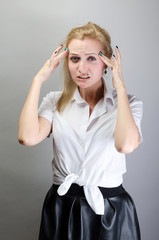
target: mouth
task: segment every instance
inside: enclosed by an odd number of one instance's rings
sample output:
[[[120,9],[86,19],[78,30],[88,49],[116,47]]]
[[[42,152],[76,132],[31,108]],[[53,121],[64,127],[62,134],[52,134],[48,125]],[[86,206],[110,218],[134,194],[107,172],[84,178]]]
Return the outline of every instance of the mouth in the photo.
[[[85,81],[89,79],[91,77],[87,76],[77,76],[78,80],[83,81]]]

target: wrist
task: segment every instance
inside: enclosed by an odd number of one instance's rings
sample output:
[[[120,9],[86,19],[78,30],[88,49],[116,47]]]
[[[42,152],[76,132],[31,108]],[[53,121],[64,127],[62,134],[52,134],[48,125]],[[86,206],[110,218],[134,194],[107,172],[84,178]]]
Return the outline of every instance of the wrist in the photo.
[[[117,87],[116,90],[117,94],[120,93],[127,93],[126,88],[124,85],[121,85]]]
[[[42,78],[37,75],[33,78],[33,83],[40,86],[40,88],[43,83],[44,82]]]

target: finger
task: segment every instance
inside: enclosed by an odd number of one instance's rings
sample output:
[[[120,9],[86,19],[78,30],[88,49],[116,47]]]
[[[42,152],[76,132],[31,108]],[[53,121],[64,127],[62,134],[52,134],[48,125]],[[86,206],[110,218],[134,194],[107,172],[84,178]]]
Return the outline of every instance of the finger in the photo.
[[[112,59],[110,59],[104,55],[103,54],[101,51],[99,54],[100,59],[109,67],[112,68],[114,67],[114,63],[110,60]]]
[[[115,49],[118,63],[121,63],[121,55],[118,47],[117,45]]]
[[[118,66],[118,63],[116,58],[115,55],[112,55],[113,63],[114,61],[115,66]]]
[[[58,47],[53,53],[51,56],[50,60],[52,60],[56,55],[57,57],[57,55],[61,50],[63,47],[63,45],[62,45],[58,46]]]
[[[114,54],[112,57],[114,64],[114,69],[112,70],[116,71],[117,70],[119,72],[121,72],[121,64],[119,64],[119,62],[117,61],[119,61],[115,56]]]
[[[58,66],[60,61],[68,55],[68,51],[70,50],[66,49],[63,51],[63,52],[56,56],[52,57],[52,59],[50,59],[50,64],[55,67],[57,67]]]
[[[66,57],[68,55],[69,51],[69,49],[67,48],[65,48],[64,51],[57,56],[57,60],[59,61]]]

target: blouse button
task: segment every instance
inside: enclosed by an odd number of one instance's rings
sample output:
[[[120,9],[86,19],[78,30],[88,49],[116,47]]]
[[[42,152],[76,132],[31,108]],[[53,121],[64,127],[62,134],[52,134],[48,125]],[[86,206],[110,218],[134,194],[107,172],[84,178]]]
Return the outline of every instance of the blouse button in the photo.
[[[83,164],[81,164],[80,167],[80,169],[83,169]]]
[[[85,147],[85,143],[83,142],[81,142],[80,145],[84,148]]]

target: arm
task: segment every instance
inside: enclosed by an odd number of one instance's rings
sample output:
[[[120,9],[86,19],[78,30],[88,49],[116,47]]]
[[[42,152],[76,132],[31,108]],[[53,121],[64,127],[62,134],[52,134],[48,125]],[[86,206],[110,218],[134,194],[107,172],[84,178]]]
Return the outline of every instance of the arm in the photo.
[[[51,124],[47,119],[40,117],[38,117],[38,106],[41,87],[44,82],[50,77],[54,70],[59,64],[60,60],[66,56],[68,52],[67,50],[58,55],[57,55],[63,47],[61,46],[57,48],[57,49],[53,54],[50,59],[46,61],[44,65],[34,78],[31,85],[28,95],[19,118],[19,124],[18,139],[20,143],[24,145],[31,146],[37,144],[47,137],[49,134],[51,130]]]
[[[115,146],[118,151],[122,153],[129,153],[131,152],[138,146],[139,142],[139,135],[138,128],[135,123],[133,118],[129,104],[129,99],[128,101],[127,93],[125,88],[119,88],[117,92],[117,119],[114,136],[115,138]]]
[[[115,146],[117,150],[118,151],[122,153],[129,153],[131,152],[138,146],[139,142],[139,132],[132,115],[126,90],[122,74],[121,65],[121,57],[118,48],[116,48],[116,53],[117,57],[113,56],[113,61],[104,56],[100,56],[106,65],[112,69],[112,77],[113,85],[117,93],[117,120],[114,134],[115,140]]]
[[[43,140],[48,135],[51,130],[51,123],[47,120],[43,118],[38,118],[38,106],[40,91],[42,84],[39,80],[39,79],[35,77],[32,82],[31,88],[30,89],[25,103],[20,116],[19,122],[19,126],[18,139],[20,143],[27,146],[31,146],[36,144]]]

